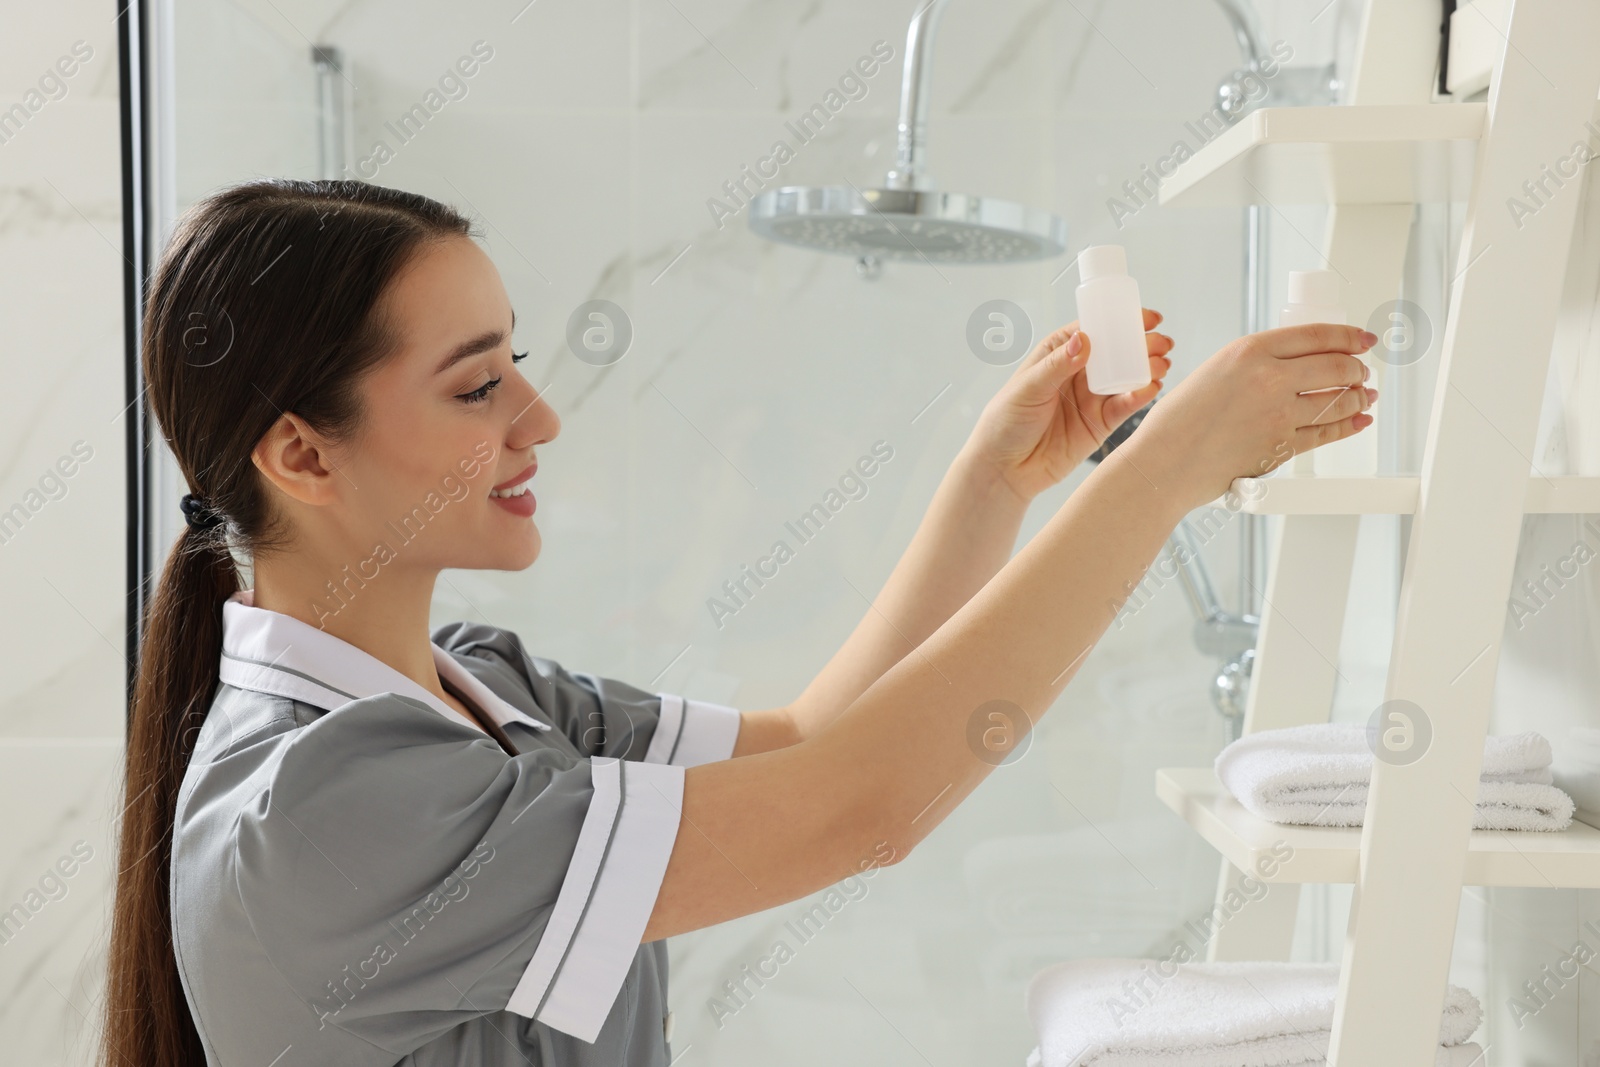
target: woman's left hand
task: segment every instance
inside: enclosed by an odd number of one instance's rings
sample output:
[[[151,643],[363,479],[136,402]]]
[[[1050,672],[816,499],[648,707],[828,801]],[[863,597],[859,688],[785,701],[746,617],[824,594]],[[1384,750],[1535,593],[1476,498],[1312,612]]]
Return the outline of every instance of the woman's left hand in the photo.
[[[966,446],[980,463],[989,468],[1026,502],[1063,479],[1099,446],[1116,427],[1155,397],[1172,362],[1166,357],[1175,344],[1171,337],[1150,331],[1163,319],[1158,311],[1142,309],[1152,381],[1138,390],[1107,396],[1090,393],[1083,370],[1091,344],[1072,343],[1078,325],[1076,320],[1045,337],[1019,365],[1007,383],[987,404]]]

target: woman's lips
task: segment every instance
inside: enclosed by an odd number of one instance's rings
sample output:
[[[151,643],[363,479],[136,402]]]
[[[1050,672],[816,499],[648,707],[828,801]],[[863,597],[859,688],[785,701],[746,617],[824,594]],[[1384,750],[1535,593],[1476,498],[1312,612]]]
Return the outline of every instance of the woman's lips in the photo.
[[[527,480],[533,476],[537,469],[537,464],[535,463],[511,479],[492,487],[493,492],[507,489],[517,485]]]
[[[530,488],[522,485],[536,473],[537,464],[531,466],[513,478],[492,488],[489,493],[491,501],[514,514],[523,517],[530,517],[536,509],[536,501]]]
[[[536,509],[536,500],[530,489],[515,496],[501,497],[490,497],[493,503],[516,515],[523,517],[531,517]]]

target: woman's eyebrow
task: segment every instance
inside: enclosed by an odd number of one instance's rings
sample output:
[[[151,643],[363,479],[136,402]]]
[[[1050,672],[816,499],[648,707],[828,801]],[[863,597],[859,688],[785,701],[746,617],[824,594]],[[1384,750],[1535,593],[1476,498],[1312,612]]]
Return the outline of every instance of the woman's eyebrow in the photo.
[[[461,360],[493,349],[506,342],[508,335],[506,331],[494,330],[481,334],[458,345],[444,360],[436,370],[436,374],[442,373]]]

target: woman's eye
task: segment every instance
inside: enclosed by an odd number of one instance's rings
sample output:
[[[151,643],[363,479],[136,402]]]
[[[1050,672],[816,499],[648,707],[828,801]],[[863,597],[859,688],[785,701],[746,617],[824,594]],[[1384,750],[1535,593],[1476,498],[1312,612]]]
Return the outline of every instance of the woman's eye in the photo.
[[[525,353],[517,354],[513,353],[511,359],[514,364],[521,361],[527,357],[528,353],[524,352]]]
[[[502,379],[498,377],[488,381],[482,386],[477,389],[465,394],[460,394],[456,397],[466,403],[476,403],[487,399],[490,392],[499,385]]]

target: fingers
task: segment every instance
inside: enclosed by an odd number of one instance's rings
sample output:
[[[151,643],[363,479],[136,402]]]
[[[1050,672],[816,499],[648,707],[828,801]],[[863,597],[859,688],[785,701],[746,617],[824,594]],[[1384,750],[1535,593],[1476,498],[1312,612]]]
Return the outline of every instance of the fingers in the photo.
[[[1048,391],[1058,391],[1065,382],[1074,380],[1076,392],[1087,389],[1081,374],[1090,356],[1091,343],[1087,334],[1075,328],[1075,324],[1055,331],[1040,342],[1012,374],[1018,396],[1044,397]],[[1154,398],[1173,365],[1167,354],[1175,345],[1174,339],[1164,334],[1146,332],[1146,340],[1152,383],[1140,389],[1118,396],[1106,416],[1118,422]],[[1160,314],[1147,309],[1146,322],[1160,321]]]
[[[1104,397],[1101,416],[1108,427],[1115,427],[1155,398],[1163,387],[1163,380],[1171,365],[1170,360],[1160,356],[1151,356],[1150,363],[1152,380],[1145,386],[1120,394]]]
[[[1043,337],[1018,366],[1018,370],[1032,366],[1068,342],[1072,334],[1078,331],[1079,323],[1077,319]],[[1167,335],[1155,334],[1147,337],[1147,345],[1152,355],[1162,355],[1171,350],[1175,342]],[[1142,308],[1143,328],[1147,333],[1164,320],[1164,315],[1152,309]]]
[[[1294,433],[1294,449],[1297,454],[1349,437],[1369,427],[1373,421],[1373,417],[1365,413],[1358,413],[1338,421],[1302,427]]]
[[[1297,397],[1295,403],[1296,421],[1299,427],[1316,426],[1339,422],[1368,409],[1378,396],[1376,390],[1358,386],[1349,388],[1306,393]]]
[[[1077,329],[1077,320],[1056,330],[1042,338],[1019,364],[1013,374],[1018,374],[1032,367],[1067,344],[1071,336]]]
[[[1357,353],[1365,351],[1374,345],[1377,339],[1375,335],[1358,327],[1328,323],[1313,323],[1303,325],[1273,328],[1250,336],[1271,355],[1281,358],[1294,358],[1315,353],[1334,352]]]
[[[1114,410],[1117,421],[1121,421],[1153,400],[1162,387],[1162,382],[1157,379],[1140,388],[1108,399],[1106,407]]]
[[[1360,357],[1340,352],[1322,352],[1296,358],[1281,366],[1298,392],[1360,385],[1367,380],[1371,369]]]
[[[1087,336],[1074,332],[1066,336],[1063,343],[1051,347],[1043,342],[1014,370],[1008,388],[1013,396],[1025,403],[1046,403],[1060,393],[1064,384],[1080,379],[1087,357]]]
[[[1171,369],[1172,363],[1167,357],[1160,355],[1152,355],[1149,361],[1152,383],[1159,383]]]

